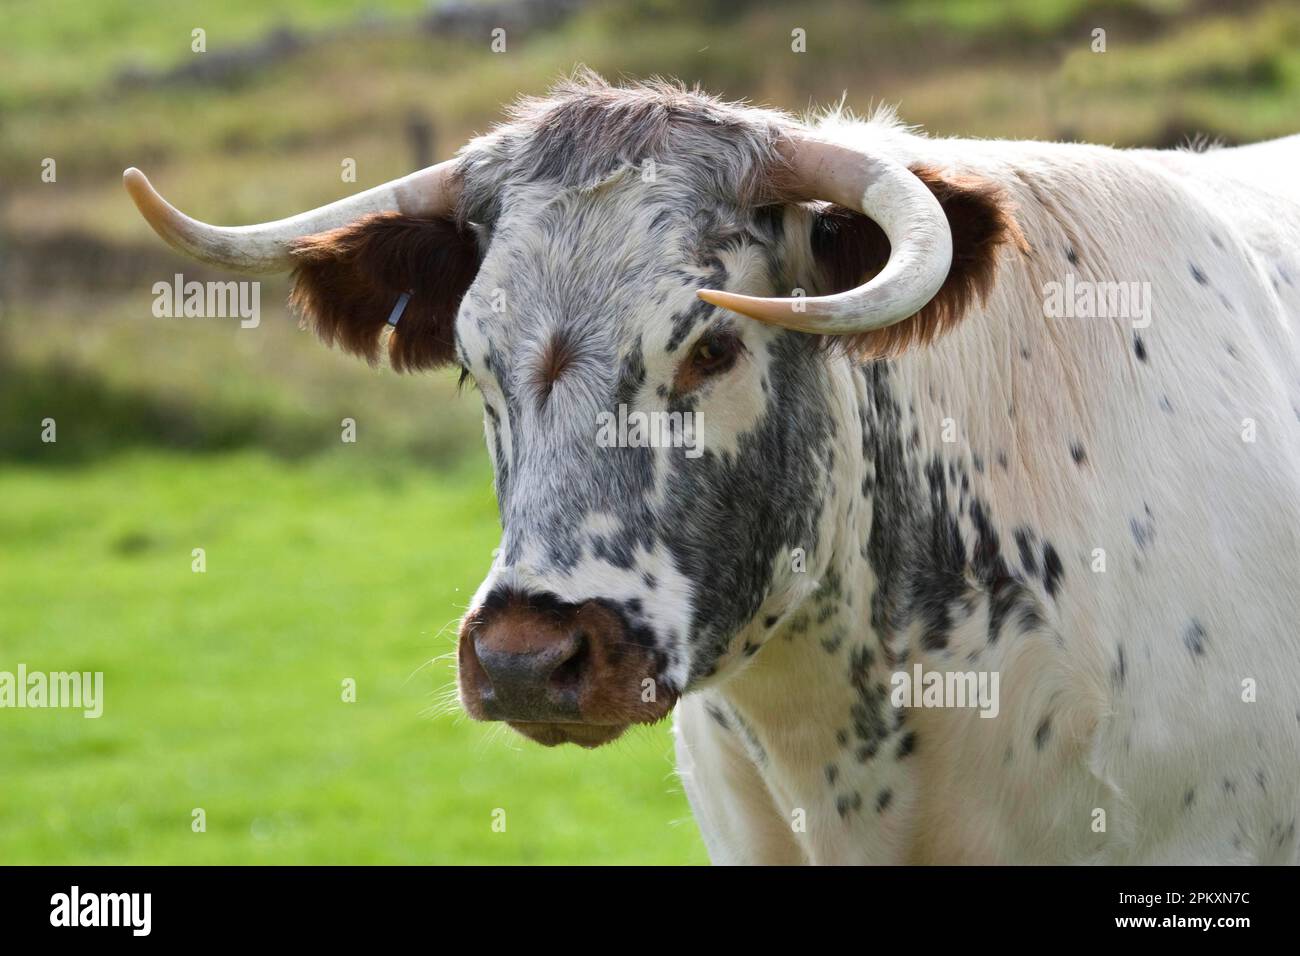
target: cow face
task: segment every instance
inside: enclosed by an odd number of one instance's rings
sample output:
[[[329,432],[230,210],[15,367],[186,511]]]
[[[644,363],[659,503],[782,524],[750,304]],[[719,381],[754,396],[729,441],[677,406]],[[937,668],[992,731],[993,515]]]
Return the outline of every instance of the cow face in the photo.
[[[779,289],[786,216],[779,207],[747,212],[698,193],[689,175],[663,160],[651,181],[629,166],[588,189],[529,183],[514,187],[487,235],[483,265],[461,304],[455,325],[455,358],[481,395],[503,530],[496,560],[464,620],[459,654],[462,700],[473,717],[507,720],[535,740],[595,744],[616,736],[628,723],[660,719],[679,694],[714,674],[722,657],[762,605],[792,585],[790,550],[815,550],[833,426],[823,355],[816,338],[759,324],[701,302],[694,293],[703,286],[770,295]]]

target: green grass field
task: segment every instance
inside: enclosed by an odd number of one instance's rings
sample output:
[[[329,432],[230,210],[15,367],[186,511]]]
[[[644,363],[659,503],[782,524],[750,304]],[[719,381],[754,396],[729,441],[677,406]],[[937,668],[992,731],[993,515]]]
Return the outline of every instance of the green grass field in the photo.
[[[668,726],[640,729],[599,752],[539,748],[499,728],[472,724],[449,706],[456,618],[490,562],[498,526],[486,460],[438,475],[403,464],[376,467],[359,444],[291,467],[257,452],[192,457],[145,451],[117,457],[84,471],[12,466],[0,472],[0,669],[104,671],[104,713],[96,720],[68,710],[0,710],[0,863],[678,863],[706,860],[673,766]],[[193,548],[205,549],[207,573],[191,571]],[[355,680],[356,703],[342,702],[344,678]],[[195,807],[206,813],[206,833],[190,828]],[[505,832],[492,829],[496,810],[504,810]]]

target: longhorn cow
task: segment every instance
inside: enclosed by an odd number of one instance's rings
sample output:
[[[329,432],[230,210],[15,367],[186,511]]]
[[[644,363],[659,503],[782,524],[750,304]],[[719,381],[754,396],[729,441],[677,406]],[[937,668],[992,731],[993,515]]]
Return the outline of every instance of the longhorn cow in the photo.
[[[539,743],[597,746],[675,711],[679,770],[712,858],[719,862],[1296,862],[1300,747],[1300,136],[1241,148],[1162,152],[1061,144],[926,138],[885,115],[862,121],[837,110],[806,121],[660,82],[618,88],[586,73],[528,101],[449,161],[291,219],[231,229],[184,217],[130,169],[125,183],[146,219],[178,251],[228,270],[295,273],[294,305],[325,341],[403,371],[455,366],[480,392],[503,529],[500,552],[463,620],[458,650],[461,701],[472,718],[503,721]],[[659,442],[630,437],[651,414],[665,416]],[[600,438],[602,419],[632,423]]]

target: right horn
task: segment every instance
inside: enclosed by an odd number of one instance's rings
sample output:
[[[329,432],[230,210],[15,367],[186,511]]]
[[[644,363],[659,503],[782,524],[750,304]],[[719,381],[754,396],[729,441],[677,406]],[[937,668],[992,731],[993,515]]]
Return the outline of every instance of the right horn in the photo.
[[[880,329],[912,316],[934,297],[946,280],[952,261],[952,237],[945,213],[929,188],[907,168],[894,160],[812,138],[789,138],[782,147],[791,168],[797,197],[806,200],[825,200],[861,212],[878,224],[890,242],[891,252],[887,265],[872,279],[858,287],[834,295],[785,298],[756,297],[703,288],[696,293],[704,301],[767,323],[807,332],[837,335],[860,333]]]
[[[290,271],[296,263],[291,253],[296,239],[345,225],[368,213],[397,212],[417,218],[434,218],[451,215],[455,207],[459,190],[456,160],[448,160],[327,205],[282,220],[240,227],[220,227],[198,221],[180,212],[157,193],[142,172],[133,167],[124,171],[123,183],[143,216],[160,236],[177,251],[200,261],[239,272],[269,273]]]

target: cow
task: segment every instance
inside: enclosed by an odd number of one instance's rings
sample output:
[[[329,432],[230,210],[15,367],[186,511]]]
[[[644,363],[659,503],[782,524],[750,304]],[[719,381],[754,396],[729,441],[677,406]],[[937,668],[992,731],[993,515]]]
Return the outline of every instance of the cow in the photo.
[[[453,366],[481,397],[503,533],[495,560],[463,619],[458,642],[459,697],[471,718],[504,722],[535,742],[595,747],[674,713],[678,772],[714,863],[1296,863],[1300,766],[1300,136],[1238,148],[1122,150],[1091,145],[928,138],[885,112],[861,120],[840,107],[803,119],[663,81],[615,85],[581,71],[538,98],[525,98],[453,159],[314,211],[258,226],[215,228],[175,211],[134,168],[125,183],[146,219],[177,250],[227,270],[294,273],[293,305],[324,341],[405,372]],[[658,442],[639,440],[648,415],[665,415]]]

